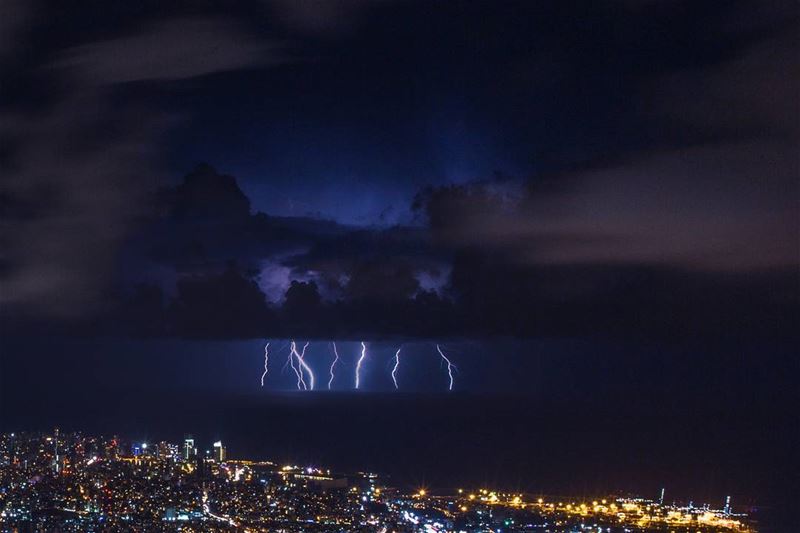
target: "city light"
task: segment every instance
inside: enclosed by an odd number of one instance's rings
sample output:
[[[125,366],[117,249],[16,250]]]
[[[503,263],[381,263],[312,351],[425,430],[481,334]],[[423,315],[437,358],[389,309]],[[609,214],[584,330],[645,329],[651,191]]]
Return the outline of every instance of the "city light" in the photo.
[[[719,507],[662,503],[661,498],[604,497],[573,499],[547,499],[487,488],[477,490],[416,488],[412,491],[386,484],[376,473],[346,473],[315,465],[277,464],[271,461],[227,457],[227,450],[220,439],[211,443],[213,453],[197,455],[195,438],[187,436],[181,446],[164,441],[145,443],[64,433],[53,435],[0,435],[0,529],[18,530],[60,530],[69,531],[128,530],[134,522],[144,531],[161,531],[165,522],[182,522],[190,531],[216,531],[218,527],[252,531],[405,531],[470,532],[499,531],[509,533],[538,530],[558,532],[575,531],[597,532],[622,531],[652,532],[751,533],[755,530],[745,514],[736,512],[731,497],[721,498]]]

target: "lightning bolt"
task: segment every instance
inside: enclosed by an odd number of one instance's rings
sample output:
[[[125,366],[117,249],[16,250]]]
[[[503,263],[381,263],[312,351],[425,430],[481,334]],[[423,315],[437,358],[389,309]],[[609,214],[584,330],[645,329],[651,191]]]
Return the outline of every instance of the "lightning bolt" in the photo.
[[[395,364],[391,372],[391,376],[396,390],[397,389],[399,388],[398,385],[396,377],[396,373],[398,369],[400,360],[399,357],[402,347],[401,345],[396,352],[395,357]]]
[[[302,374],[296,365],[295,367],[294,360],[295,355],[299,358],[296,347],[296,344],[294,340],[292,340],[290,346],[290,354],[289,352],[288,362],[292,369],[295,373],[297,377],[297,385],[298,391],[305,386],[303,381]]]
[[[360,372],[362,364],[366,356],[366,345],[362,340],[361,344],[362,350],[361,348],[361,353],[360,357],[357,362],[355,376],[355,388],[359,390],[360,384]]]
[[[330,376],[328,383],[328,388],[330,391],[332,383],[334,379],[334,368],[339,359],[338,353],[335,342],[332,343],[333,350],[335,357],[331,365],[329,370]]]
[[[437,343],[436,348],[442,359],[447,363],[447,367],[449,378],[449,390],[452,390],[454,384],[453,369],[455,366],[445,355]]]
[[[264,349],[264,371],[261,377],[261,385],[263,388],[264,384],[264,380],[267,374],[268,370],[268,365],[269,353],[268,351],[270,342],[267,342]]]
[[[304,390],[314,390],[315,379],[315,375],[310,367],[304,360],[306,349],[309,345],[309,342],[306,342],[302,349],[301,353],[297,356],[300,369],[300,376],[301,380]],[[308,388],[303,377],[303,370],[307,373],[309,377]]]

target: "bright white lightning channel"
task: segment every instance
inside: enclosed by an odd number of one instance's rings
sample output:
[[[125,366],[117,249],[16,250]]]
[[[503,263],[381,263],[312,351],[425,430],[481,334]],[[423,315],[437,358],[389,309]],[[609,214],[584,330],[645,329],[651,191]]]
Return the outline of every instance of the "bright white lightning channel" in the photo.
[[[395,356],[395,364],[391,372],[391,376],[395,387],[395,389],[399,389],[396,377],[396,373],[398,369],[400,360],[399,357],[402,346],[397,349]]]
[[[302,349],[301,353],[298,356],[298,361],[300,368],[300,374],[302,383],[304,390],[314,390],[315,378],[314,374],[312,370],[309,365],[305,362],[304,358],[306,349],[309,345],[309,342],[306,342]],[[303,377],[303,370],[308,374],[309,378],[308,387]]]
[[[300,391],[304,386],[304,382],[300,370],[295,366],[294,361],[294,357],[296,356],[299,358],[296,347],[296,343],[293,339],[290,344],[290,354],[289,352],[288,362],[295,373],[297,378],[297,387]]]
[[[261,385],[263,388],[264,384],[264,380],[267,374],[268,370],[268,366],[269,354],[268,350],[270,342],[267,342],[264,349],[264,371],[261,377]]]
[[[355,388],[359,390],[360,384],[360,371],[364,360],[366,356],[366,345],[362,340],[361,345],[361,353],[360,357],[357,362],[355,374]]]
[[[442,358],[447,364],[447,368],[449,377],[449,390],[452,390],[454,384],[453,369],[455,366],[445,355],[437,343],[436,348],[438,352]]]
[[[336,364],[339,360],[339,356],[335,342],[332,342],[333,351],[335,356],[334,360],[332,362],[329,370],[330,376],[328,383],[328,388],[330,391],[334,378],[334,368]]]

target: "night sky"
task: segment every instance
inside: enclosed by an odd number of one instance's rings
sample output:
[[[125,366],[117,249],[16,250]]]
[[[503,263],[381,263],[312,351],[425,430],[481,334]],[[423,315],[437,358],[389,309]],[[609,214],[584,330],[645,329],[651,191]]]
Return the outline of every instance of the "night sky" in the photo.
[[[685,499],[734,497],[761,505],[778,507],[793,463],[800,294],[800,108],[799,9],[794,1],[443,2],[268,0],[257,2],[63,2],[0,0],[0,429],[70,428],[176,438],[186,432],[231,441],[230,452],[380,468],[408,483],[486,482],[540,491],[655,491],[665,484]],[[289,338],[312,341],[308,360],[324,375],[336,340],[344,358],[334,393],[301,395],[282,366]],[[352,371],[361,340],[371,348],[362,391],[352,392]],[[443,346],[458,368],[452,393],[435,344]],[[266,340],[276,350],[265,388],[258,383]],[[389,378],[394,351],[404,346],[398,393]]]

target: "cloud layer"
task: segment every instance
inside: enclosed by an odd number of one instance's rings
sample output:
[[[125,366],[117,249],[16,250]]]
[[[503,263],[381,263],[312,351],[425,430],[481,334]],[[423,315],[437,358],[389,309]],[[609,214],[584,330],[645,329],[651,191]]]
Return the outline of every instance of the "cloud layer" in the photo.
[[[568,6],[536,4],[514,13],[477,6],[462,10],[441,4],[422,17],[414,5],[275,1],[249,3],[229,12],[175,7],[158,13],[113,10],[94,31],[74,31],[49,22],[52,8],[3,3],[13,16],[0,17],[0,34],[32,37],[27,48],[15,39],[0,40],[0,74],[10,81],[0,102],[1,304],[3,315],[16,323],[37,322],[139,334],[226,337],[273,336],[574,336],[717,337],[727,335],[790,335],[798,310],[799,206],[797,145],[800,141],[796,17],[790,6],[757,9],[735,1],[725,9],[666,2],[649,10],[618,3],[595,6],[589,18]],[[324,189],[330,213],[347,213],[365,205],[382,216],[356,227],[315,215],[277,216],[256,207],[288,203],[315,206]],[[222,172],[203,163],[176,182],[175,154],[196,153],[173,140],[177,130],[191,146],[209,146],[208,160],[223,159]],[[514,152],[535,163],[487,178],[485,170]],[[265,137],[273,160],[290,153],[289,168],[255,163]],[[251,179],[225,174],[241,145],[250,149],[233,167],[247,169]],[[385,213],[417,215],[412,222],[387,227]],[[310,161],[316,175],[276,175]],[[404,169],[403,181],[380,175],[396,168]],[[579,22],[590,18],[597,23],[588,32]],[[385,164],[359,166],[371,156]]]
[[[146,208],[147,197],[160,180],[158,144],[178,116],[159,110],[148,98],[125,97],[121,84],[138,81],[167,82],[273,63],[277,58],[270,45],[227,20],[175,18],[152,23],[120,36],[30,57],[30,62],[16,61],[2,73],[22,95],[12,94],[0,109],[0,137],[5,148],[0,156],[3,178],[0,196],[3,205],[2,256],[3,289],[0,293],[0,304],[7,311],[18,315],[80,317],[100,311],[114,275],[121,245]],[[4,5],[16,17],[2,18],[11,31],[33,16],[32,9]],[[26,92],[46,86],[46,93],[35,107],[26,104]],[[23,51],[24,43],[2,42],[3,52],[10,55]]]

